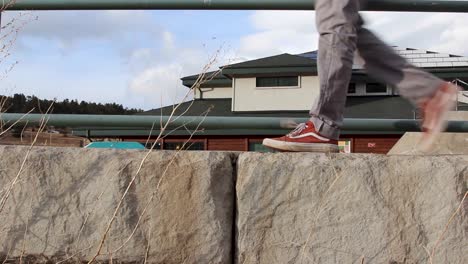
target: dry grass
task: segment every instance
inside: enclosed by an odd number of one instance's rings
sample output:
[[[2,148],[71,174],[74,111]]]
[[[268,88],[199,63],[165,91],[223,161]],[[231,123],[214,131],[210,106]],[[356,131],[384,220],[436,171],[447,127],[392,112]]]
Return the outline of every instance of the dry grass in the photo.
[[[142,159],[136,171],[123,194],[120,198],[97,247],[95,255],[88,263],[93,263],[101,253],[104,244],[124,200],[139,174],[151,152],[159,141],[179,129],[184,129],[188,130],[185,124],[175,128],[170,128],[172,123],[190,110],[191,104],[185,109],[180,109],[183,103],[175,104],[167,122],[163,123],[162,116],[159,122],[160,126],[160,132],[151,147],[146,153]],[[0,46],[0,63],[7,61],[11,54],[11,50],[17,38],[19,31],[30,21],[32,16],[28,13],[20,13],[19,16],[9,21],[1,27],[2,34],[0,40],[4,44]],[[5,191],[1,193],[0,204],[0,214],[2,213],[16,185],[22,181],[21,177],[32,150],[36,144],[38,136],[46,128],[48,117],[52,110],[53,105],[52,103],[44,114],[35,137],[28,149],[15,176],[6,186]],[[0,137],[13,128],[18,126],[34,109],[25,114],[17,121],[8,125],[2,121],[1,114],[7,111],[8,107],[6,97],[1,96],[0,101]],[[190,94],[200,87],[200,85],[214,77],[207,78],[205,74],[213,65],[217,60],[218,51],[208,62],[203,69],[201,74],[193,87],[185,95],[182,102],[189,98]],[[156,190],[149,201],[153,201],[156,193],[168,169],[173,163],[179,152],[177,151],[165,169],[163,174],[160,178]],[[77,244],[78,244],[84,227],[87,223],[89,216],[95,212],[93,210],[87,213],[83,224],[77,235]],[[83,249],[75,249],[76,253],[61,261],[62,263],[70,261],[81,252],[89,250],[91,247]],[[141,215],[132,235],[125,241],[129,241],[139,226],[140,221],[143,217],[150,203],[147,204]],[[23,246],[19,260],[20,264],[24,261],[23,254],[26,250],[26,240],[24,236],[23,241]],[[7,76],[10,71],[17,65],[16,61],[7,66],[3,76]],[[199,132],[200,123],[195,131],[190,131],[190,138],[184,144],[184,148],[195,133]],[[116,250],[109,251],[109,256],[116,252],[124,246],[126,242]],[[3,5],[3,10],[13,3],[13,0]],[[210,108],[203,114],[204,118],[208,115]],[[174,114],[180,110],[182,110],[182,114],[176,115]],[[146,250],[148,255],[149,249],[149,244]],[[9,260],[6,255],[4,262]],[[147,141],[150,141],[151,133]],[[25,229],[25,237],[28,229]],[[26,121],[25,127],[28,125]]]
[[[166,123],[163,122],[161,113],[160,124],[160,132],[149,149],[141,160],[135,173],[128,184],[123,194],[120,198],[112,215],[106,226],[104,233],[102,235],[97,247],[96,252],[88,263],[92,263],[96,261],[97,257],[100,256],[104,245],[112,226],[115,221],[124,201],[128,194],[130,189],[139,175],[149,156],[152,152],[159,141],[166,136],[177,129],[186,126],[182,125],[175,129],[169,130],[170,125],[189,110],[193,103],[193,101],[182,113],[177,116],[175,114],[179,109],[183,103],[174,104],[171,112]],[[148,207],[154,199],[155,195],[158,193],[160,185],[169,169],[177,156],[191,139],[198,130],[205,118],[209,114],[209,109],[204,113],[204,117],[195,130],[190,133],[189,139],[184,142],[183,147],[179,150],[174,152],[173,156],[167,165],[166,165],[154,191],[139,217],[137,223],[130,236],[126,239],[124,243],[116,249],[111,251],[112,255],[122,249],[125,245],[134,235],[141,221],[146,213]],[[205,78],[208,71],[217,61],[219,51],[211,57],[192,87],[183,97],[182,102],[186,101],[194,90],[199,88],[204,83],[210,79]],[[209,77],[213,78],[214,76]]]
[[[37,16],[33,16],[32,12],[18,12],[16,16],[7,21],[3,19],[0,29],[0,81],[6,78],[8,75],[15,67],[19,62],[15,60],[9,61],[12,54],[12,50],[17,40],[18,35],[25,26],[32,21],[37,20]],[[3,1],[3,2],[0,8],[0,13],[4,13],[6,9],[16,2],[16,0],[12,0],[10,1]]]
[[[34,20],[38,19],[29,12],[18,12],[16,16],[7,21],[3,17],[0,29],[0,81],[1,81],[8,77],[9,73],[18,65],[18,61],[10,59],[12,54],[12,50],[14,47],[20,32],[26,25]],[[6,96],[0,95],[0,137],[21,121],[19,120],[13,124],[6,128],[2,118],[2,113],[6,113],[9,108]],[[2,13],[17,1],[15,0],[11,0],[9,1],[3,1],[0,5],[0,13]],[[25,116],[33,111],[33,109],[28,113]]]
[[[25,167],[25,165],[36,142],[39,135],[45,128],[48,120],[48,116],[47,115],[51,109],[53,105],[50,105],[45,114],[42,118],[40,122],[39,128],[33,141],[27,150],[26,154],[22,161],[21,165],[16,175],[13,179],[8,185],[7,183],[7,188],[5,194],[1,197],[0,202],[0,214],[1,214],[5,206],[7,201],[9,198],[14,187],[18,182],[23,171]]]
[[[160,174],[155,188],[142,210],[135,225],[130,234],[121,245],[114,249],[106,249],[111,263],[114,255],[125,247],[137,231],[148,210],[160,193],[160,188],[169,170],[182,150],[186,149],[194,135],[199,132],[204,119],[209,113],[211,109],[207,109],[202,115],[203,119],[192,132],[187,127],[187,123],[174,128],[170,127],[173,123],[188,112],[193,104],[193,100],[186,109],[182,109],[181,114],[176,114],[182,106],[182,102],[174,105],[167,122],[163,122],[162,113],[159,121],[155,120],[145,144],[148,145],[151,141],[151,134],[158,123],[160,132],[151,145],[150,149],[143,155],[136,170],[117,203],[109,219],[97,245],[84,248],[74,248],[75,253],[59,261],[55,259],[55,263],[66,263],[75,262],[75,258],[83,252],[94,249],[95,253],[88,263],[97,262],[97,258],[101,256],[106,240],[128,194],[146,163],[148,158],[159,142],[172,133],[184,128],[190,136],[184,143],[181,149],[173,152],[172,156]],[[17,38],[19,31],[31,20],[32,16],[24,13],[17,18],[13,19],[1,27],[0,39],[4,44],[0,45],[0,63],[4,62],[11,54],[11,49]],[[32,150],[36,143],[38,135],[46,128],[48,117],[54,105],[50,105],[42,119],[35,137],[22,160],[19,170],[12,180],[6,186],[5,191],[1,193],[0,204],[0,214],[2,213],[15,187],[21,181],[21,176]],[[325,200],[336,184],[342,177],[342,173],[337,171],[333,166],[335,177],[325,192],[318,204],[314,219],[306,240],[303,244],[295,244],[301,247],[299,262],[312,262],[306,251],[313,237],[313,233],[323,211]],[[430,264],[434,264],[433,260],[441,243],[444,239],[448,229],[462,209],[467,196],[467,192],[456,210],[451,216],[431,250],[426,249]],[[204,83],[214,77],[207,78],[206,73],[217,61],[218,51],[207,63],[193,86],[184,96],[182,101],[188,99],[190,95]],[[22,122],[24,118],[34,110],[24,114],[22,118],[14,123],[10,124],[3,123],[1,116],[8,108],[6,97],[0,97],[0,133],[0,137]],[[27,224],[24,233],[21,251],[18,261],[21,263],[30,261],[31,256],[25,256],[29,224]],[[84,221],[77,233],[75,244],[79,246],[83,230],[87,224],[89,217],[95,213],[96,207],[86,213]],[[147,232],[148,240],[145,251],[144,264],[148,261],[150,246],[151,226]],[[17,65],[16,61],[6,66],[0,78],[1,81]],[[100,202],[104,191],[102,191],[96,200],[96,204]],[[14,1],[9,1],[7,5],[3,4],[3,11]],[[363,255],[359,263],[364,264],[366,259]],[[3,262],[4,264],[8,261],[8,253]],[[120,171],[124,169],[129,164],[126,164]]]
[[[460,212],[465,204],[465,199],[466,199],[468,195],[468,190],[464,195],[459,205],[455,211],[451,216],[445,226],[443,230],[434,245],[431,251],[429,251],[425,246],[424,249],[425,249],[427,254],[428,254],[430,264],[434,264],[434,261],[433,261],[441,242],[443,241],[448,230],[448,229],[454,220],[457,215],[459,215]]]

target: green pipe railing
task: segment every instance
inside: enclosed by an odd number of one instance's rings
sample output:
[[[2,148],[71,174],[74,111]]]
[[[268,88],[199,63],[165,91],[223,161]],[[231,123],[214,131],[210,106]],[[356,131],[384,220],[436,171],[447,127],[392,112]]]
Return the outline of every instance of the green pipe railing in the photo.
[[[204,9],[213,10],[314,10],[315,0],[15,0],[18,1],[7,9],[10,10],[109,10],[156,9],[171,9],[200,10]],[[375,11],[408,11],[431,12],[468,12],[468,1],[463,0],[380,0],[369,0],[364,10]]]
[[[51,115],[31,114],[27,115],[21,114],[7,114],[0,115],[1,122],[7,127],[15,123],[18,126],[36,126],[40,124],[41,120],[47,120],[47,125],[51,126],[77,128],[83,129],[90,128],[109,128],[114,129],[125,128],[140,129],[145,128],[149,129],[152,127],[159,130],[161,124],[165,124],[170,120],[170,128],[184,126],[190,129],[230,129],[271,129],[275,130],[292,128],[286,124],[304,122],[305,119],[293,118],[251,117],[203,117],[199,116],[191,117],[187,116],[175,117],[170,118],[166,116],[120,116],[98,115],[69,115],[55,114]],[[418,120],[393,119],[344,119],[343,130],[354,131],[372,131],[399,132],[420,131]],[[447,132],[468,132],[468,121],[451,121],[448,125]]]

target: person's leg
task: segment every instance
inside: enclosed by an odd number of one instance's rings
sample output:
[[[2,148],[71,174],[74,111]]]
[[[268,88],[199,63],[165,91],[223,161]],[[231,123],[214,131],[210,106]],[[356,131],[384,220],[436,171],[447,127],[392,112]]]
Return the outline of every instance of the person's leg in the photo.
[[[263,144],[268,147],[284,151],[336,152],[340,151],[337,142],[342,121],[348,87],[351,76],[354,54],[357,44],[357,32],[362,23],[359,13],[362,0],[316,0],[316,19],[318,30],[320,34],[319,41],[318,67],[320,83],[320,96],[310,113],[312,118],[306,123],[298,125],[296,129],[284,137],[263,140]]]
[[[448,83],[425,71],[416,67],[400,56],[390,47],[385,44],[368,29],[361,27],[358,31],[358,41],[357,46],[359,54],[364,60],[366,69],[369,74],[379,80],[395,87],[399,90],[399,94],[410,101],[417,107],[421,108],[423,119],[422,127],[425,132],[422,142],[419,145],[421,150],[426,151],[430,149],[435,140],[437,135],[445,129],[446,123],[446,117],[449,111],[453,109],[456,103],[457,87]]]
[[[315,5],[316,13],[316,23],[319,34],[318,65],[318,74],[320,82],[320,96],[310,111],[311,119],[317,131],[321,135],[334,140],[338,139],[342,123],[348,87],[351,76],[354,54],[357,47],[358,37],[358,32],[362,25],[362,21],[359,12],[364,1],[362,0],[317,0]]]
[[[445,82],[429,73],[417,68],[395,52],[393,48],[388,46],[369,30],[363,27],[358,30],[358,38],[357,47],[359,54],[365,62],[364,67],[369,75],[384,83],[391,85],[399,90],[399,94],[417,106],[425,99],[430,98]]]

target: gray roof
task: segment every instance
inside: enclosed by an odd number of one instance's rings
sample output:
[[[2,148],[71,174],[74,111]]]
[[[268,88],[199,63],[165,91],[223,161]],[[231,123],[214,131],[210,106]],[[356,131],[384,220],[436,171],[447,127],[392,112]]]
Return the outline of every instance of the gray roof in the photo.
[[[266,68],[275,67],[287,67],[316,66],[317,64],[315,59],[311,59],[303,56],[293,55],[286,53],[278,55],[248,61],[224,66],[223,68],[249,68],[268,67]]]
[[[229,79],[223,75],[222,75],[220,70],[216,71],[214,71],[206,72],[204,77],[207,79]],[[197,74],[195,75],[187,76],[180,79],[183,80],[197,80],[200,75],[201,74]]]
[[[231,87],[232,85],[232,80],[227,77],[221,73],[221,70],[216,71],[206,72],[202,80],[198,80],[200,76],[200,74],[188,76],[182,78],[183,85],[189,88],[191,88],[197,81],[201,81],[200,87]]]
[[[345,113],[345,118],[364,118],[399,119],[414,119],[414,108],[409,102],[398,96],[370,96],[366,97],[347,97]],[[208,116],[224,116],[231,117],[235,116],[256,117],[308,117],[308,111],[279,111],[257,112],[231,112],[232,99],[197,99],[192,101],[182,103],[175,115],[181,115],[183,112],[185,116],[197,116],[204,115],[209,108]],[[173,109],[173,105],[161,108],[152,110],[142,113],[145,115],[162,115],[169,115]]]
[[[233,64],[227,65],[223,67],[222,73],[227,76],[231,77],[236,76],[271,76],[272,74],[293,75],[301,74],[306,75],[316,75],[317,71],[317,62],[316,60],[301,56],[293,55],[285,53],[279,55]]]
[[[280,116],[293,117],[302,117],[307,116],[307,111],[303,111],[279,112],[232,112],[231,108],[232,104],[232,99],[198,99],[182,103],[178,109],[175,113],[176,116],[183,114],[186,116],[200,116],[205,114],[209,110],[208,116],[240,116],[263,117],[276,117]],[[162,108],[150,110],[140,114],[147,115],[162,115],[170,115],[173,109],[173,106],[167,106]]]
[[[308,74],[316,74],[317,70],[317,50],[294,55],[286,53],[278,55],[223,66],[222,75],[217,72],[213,72],[207,73],[206,79],[211,79],[207,76],[214,73],[218,73],[212,80],[207,82],[204,86],[216,87],[214,86],[227,87],[231,82],[230,77],[237,75],[262,76],[276,73],[281,74],[303,73]],[[426,68],[441,78],[447,79],[460,78],[468,81],[468,57],[411,48],[402,48],[395,46],[393,48],[397,54],[401,55],[414,65],[422,68]],[[193,75],[182,78],[184,85],[190,87],[192,83],[199,75]],[[358,64],[358,59],[353,66],[354,74],[365,73],[363,66]],[[454,69],[453,73],[450,69]]]
[[[468,66],[468,58],[462,56],[444,53],[440,53],[431,51],[417,49],[407,48],[401,48],[396,46],[392,48],[394,48],[397,53],[405,58],[410,62],[416,66],[424,68],[429,67],[453,67]]]
[[[403,48],[396,46],[392,46],[395,52],[406,59],[411,63],[418,67],[425,68],[429,68],[436,67],[440,68],[447,67],[453,67],[468,66],[468,57],[463,57],[463,56],[444,53],[440,53],[436,52],[418,49],[408,48]],[[312,51],[296,55],[316,60],[317,58],[317,51]],[[354,64],[352,69],[363,69],[363,66],[358,64],[357,59]]]

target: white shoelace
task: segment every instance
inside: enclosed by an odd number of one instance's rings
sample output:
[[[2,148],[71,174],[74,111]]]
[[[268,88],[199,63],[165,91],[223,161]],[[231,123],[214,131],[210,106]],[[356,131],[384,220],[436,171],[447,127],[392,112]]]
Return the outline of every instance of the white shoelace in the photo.
[[[299,135],[303,130],[307,128],[307,127],[306,123],[301,123],[299,124],[298,124],[296,128],[287,135],[289,137],[293,137]]]

